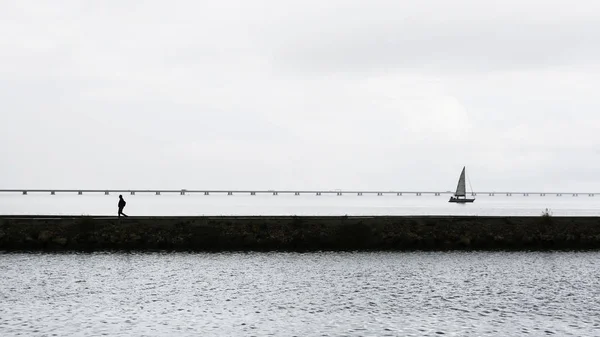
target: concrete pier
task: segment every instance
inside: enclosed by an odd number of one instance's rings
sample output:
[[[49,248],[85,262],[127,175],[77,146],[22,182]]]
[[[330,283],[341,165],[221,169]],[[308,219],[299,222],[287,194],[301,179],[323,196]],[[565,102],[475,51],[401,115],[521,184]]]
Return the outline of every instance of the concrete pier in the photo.
[[[0,251],[106,251],[113,250],[136,251],[164,250],[171,251],[284,251],[359,250],[363,251],[382,250],[413,251],[419,250],[600,250],[600,217],[552,217],[548,216],[526,217],[413,216],[376,216],[372,217],[320,216],[272,216],[176,217],[104,217],[4,216],[0,218]]]

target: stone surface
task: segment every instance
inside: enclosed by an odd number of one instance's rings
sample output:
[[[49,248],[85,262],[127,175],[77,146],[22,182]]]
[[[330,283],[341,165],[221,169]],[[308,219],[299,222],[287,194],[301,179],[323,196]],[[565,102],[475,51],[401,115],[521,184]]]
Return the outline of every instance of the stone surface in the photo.
[[[50,251],[54,250],[79,251],[122,250],[235,251],[251,251],[380,250],[576,250],[600,249],[600,218],[594,217],[456,217],[425,216],[387,217],[306,216],[196,217],[131,217],[118,219],[113,217],[5,217],[0,218],[0,250],[10,251],[19,250]]]

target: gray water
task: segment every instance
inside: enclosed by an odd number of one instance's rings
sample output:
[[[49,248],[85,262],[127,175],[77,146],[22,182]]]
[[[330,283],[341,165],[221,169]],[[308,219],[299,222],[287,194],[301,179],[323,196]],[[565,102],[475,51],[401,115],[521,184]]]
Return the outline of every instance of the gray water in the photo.
[[[421,196],[407,195],[400,196],[390,195],[379,196],[373,195],[358,196],[349,194],[341,196],[331,195],[316,196],[312,195],[258,195],[254,196],[246,195],[183,195],[157,195],[139,194],[137,195],[123,195],[127,201],[125,214],[142,216],[179,215],[420,215],[444,215],[515,216],[540,216],[547,208],[556,216],[600,216],[600,195],[592,197],[582,194],[575,197],[571,195],[564,195],[560,197],[553,195],[542,196],[536,195],[525,196],[516,194],[512,196],[499,195],[493,196],[479,195],[473,204],[448,203],[448,195],[437,196],[425,195]],[[0,215],[116,215],[118,195],[86,194],[82,195],[70,194],[51,195],[47,194],[38,194],[22,195],[14,194],[0,194]]]
[[[600,308],[599,253],[433,253],[417,252],[413,253],[280,253],[174,254],[0,254],[0,336],[345,336],[547,336],[600,336]]]

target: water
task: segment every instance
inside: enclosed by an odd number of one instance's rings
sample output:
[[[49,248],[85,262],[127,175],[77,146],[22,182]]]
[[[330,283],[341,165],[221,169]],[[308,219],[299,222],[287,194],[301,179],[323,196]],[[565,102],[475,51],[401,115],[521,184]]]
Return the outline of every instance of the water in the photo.
[[[344,196],[328,195],[317,196],[311,195],[274,195],[235,195],[231,196],[223,195],[159,195],[138,194],[134,196],[124,195],[128,203],[125,212],[130,215],[148,215],[152,216],[167,215],[480,215],[528,215],[539,216],[547,207],[556,216],[600,216],[600,196],[590,197],[586,194],[575,197],[568,195],[560,197],[549,195],[543,197],[538,195],[525,196],[521,195],[506,196],[500,195],[494,196],[480,195],[473,204],[462,204],[448,203],[448,196],[410,196],[342,195]],[[52,214],[81,215],[116,215],[118,195],[88,195],[60,194],[53,196],[45,194],[20,195],[16,194],[0,194],[0,215],[35,214],[45,215]]]
[[[0,336],[54,336],[77,335],[141,336],[521,336],[600,336],[600,274],[600,253],[324,253],[302,254],[271,253],[231,254],[0,254]],[[539,215],[547,208],[556,216],[600,216],[600,198],[586,196],[479,196],[474,204],[463,205],[447,203],[448,196],[418,196],[292,195],[209,195],[126,195],[126,214],[135,215]],[[0,194],[0,214],[112,215],[116,213],[117,195],[31,195]]]
[[[600,336],[600,253],[433,253],[417,252],[412,253],[298,253],[150,254],[0,254],[0,336],[7,336],[256,336],[520,336]]]

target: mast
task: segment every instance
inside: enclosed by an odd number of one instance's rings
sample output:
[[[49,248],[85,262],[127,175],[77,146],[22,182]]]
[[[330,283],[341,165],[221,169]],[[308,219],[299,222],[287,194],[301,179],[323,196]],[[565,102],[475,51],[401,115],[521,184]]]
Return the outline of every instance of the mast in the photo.
[[[464,166],[458,182],[457,189],[455,195],[457,197],[465,197],[466,195],[465,173],[465,168]]]

